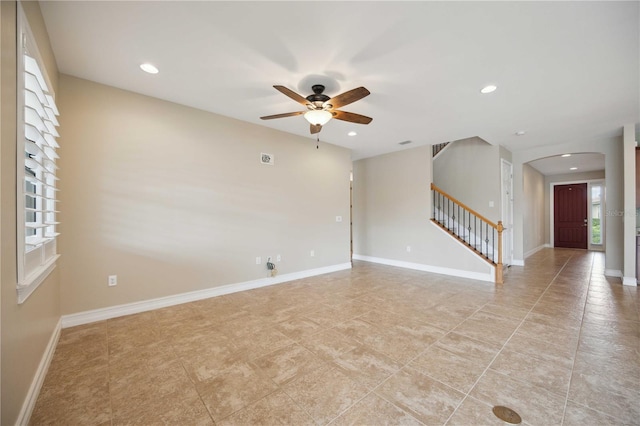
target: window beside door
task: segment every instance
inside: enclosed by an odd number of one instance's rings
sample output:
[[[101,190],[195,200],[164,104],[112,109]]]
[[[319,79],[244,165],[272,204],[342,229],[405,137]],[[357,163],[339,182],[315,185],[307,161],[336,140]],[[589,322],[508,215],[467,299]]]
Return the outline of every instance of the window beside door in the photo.
[[[603,245],[603,224],[602,220],[603,216],[603,202],[604,198],[603,187],[601,184],[591,184],[590,199],[590,213],[591,218],[590,225],[590,245]]]

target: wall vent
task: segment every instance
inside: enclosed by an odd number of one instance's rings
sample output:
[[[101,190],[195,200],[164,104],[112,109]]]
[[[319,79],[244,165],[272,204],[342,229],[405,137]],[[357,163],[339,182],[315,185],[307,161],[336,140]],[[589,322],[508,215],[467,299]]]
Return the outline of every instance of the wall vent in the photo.
[[[399,145],[406,145],[412,143],[412,141],[408,140],[406,141],[400,142]]]
[[[271,154],[265,153],[261,153],[260,156],[260,160],[262,164],[270,165],[274,165],[274,156]]]

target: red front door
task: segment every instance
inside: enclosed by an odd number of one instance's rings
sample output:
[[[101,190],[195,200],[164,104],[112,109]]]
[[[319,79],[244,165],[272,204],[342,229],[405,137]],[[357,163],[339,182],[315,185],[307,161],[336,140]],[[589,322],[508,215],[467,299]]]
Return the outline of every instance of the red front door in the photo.
[[[587,183],[581,184],[556,185],[554,188],[554,246],[558,247],[587,249],[588,220],[587,213]]]

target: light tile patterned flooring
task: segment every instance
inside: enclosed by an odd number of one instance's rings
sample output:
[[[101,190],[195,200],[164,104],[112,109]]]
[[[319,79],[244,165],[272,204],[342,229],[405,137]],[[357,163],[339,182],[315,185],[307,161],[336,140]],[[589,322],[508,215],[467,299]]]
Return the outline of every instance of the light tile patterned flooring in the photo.
[[[605,279],[603,254],[582,251],[545,249],[528,258],[526,267],[511,267],[502,286],[356,261],[353,269],[260,289],[215,298],[63,330],[53,360],[31,420],[32,424],[84,425],[155,424],[196,425],[308,424],[359,425],[397,424],[416,425],[503,425],[492,413],[493,405],[505,405],[517,411],[526,425],[637,425],[640,421],[640,294],[636,287],[623,287],[618,279]]]

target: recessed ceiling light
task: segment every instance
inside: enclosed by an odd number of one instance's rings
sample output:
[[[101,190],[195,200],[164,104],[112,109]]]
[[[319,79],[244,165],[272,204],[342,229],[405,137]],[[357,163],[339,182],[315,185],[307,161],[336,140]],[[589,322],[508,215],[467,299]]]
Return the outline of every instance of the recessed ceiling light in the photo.
[[[518,131],[515,133],[517,136],[521,136],[526,134],[526,131]]]
[[[488,85],[481,89],[481,93],[486,94],[490,93],[496,90],[497,88],[497,86],[493,85]]]
[[[579,168],[575,167],[571,167],[570,170],[576,170]]]
[[[140,68],[144,71],[151,74],[156,74],[159,72],[158,68],[153,65],[149,63],[144,63],[140,65]]]
[[[349,133],[348,131],[348,136],[356,136],[357,134],[358,133],[354,131],[350,131]]]
[[[564,158],[569,157],[572,155],[570,154],[564,154],[562,155],[560,156],[562,157],[566,157]]]

